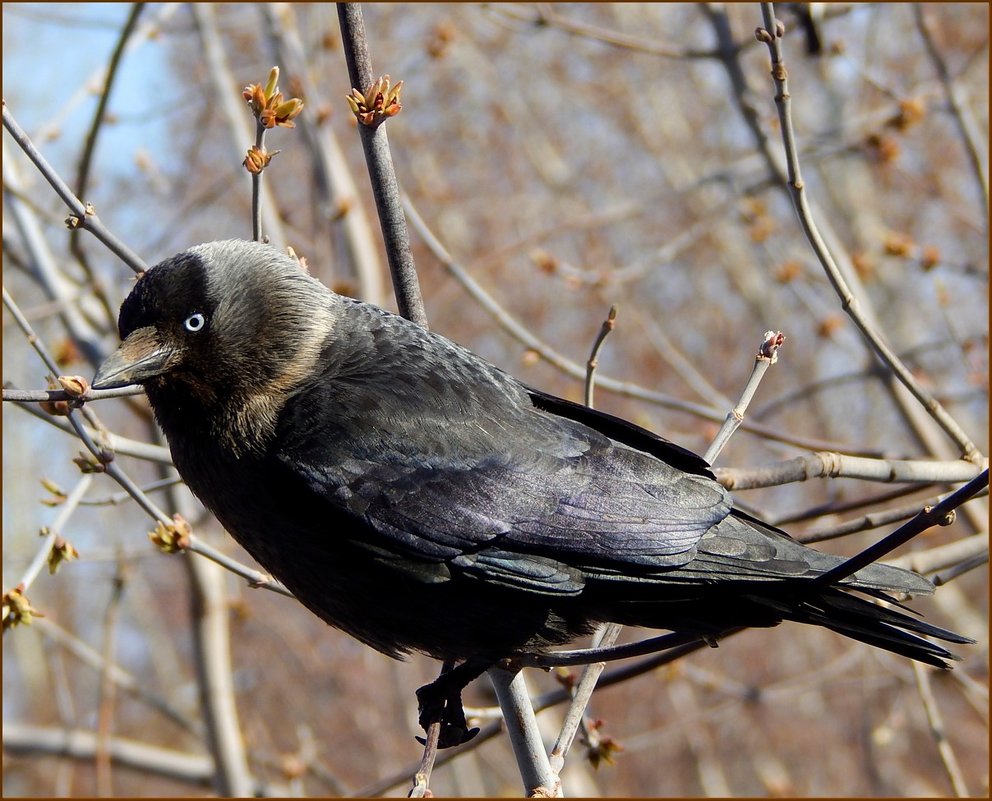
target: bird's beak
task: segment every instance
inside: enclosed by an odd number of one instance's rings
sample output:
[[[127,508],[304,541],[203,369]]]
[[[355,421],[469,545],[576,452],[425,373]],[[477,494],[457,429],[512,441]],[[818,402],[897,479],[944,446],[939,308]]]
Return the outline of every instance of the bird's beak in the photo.
[[[178,362],[178,353],[176,349],[161,341],[157,332],[152,326],[134,330],[121,344],[117,350],[100,365],[91,385],[93,389],[109,389],[140,383],[166,372]]]

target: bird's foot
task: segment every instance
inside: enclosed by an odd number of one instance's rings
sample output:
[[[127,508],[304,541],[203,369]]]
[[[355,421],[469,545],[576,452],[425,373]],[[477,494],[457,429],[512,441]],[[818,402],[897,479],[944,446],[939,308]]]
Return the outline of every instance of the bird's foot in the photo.
[[[426,733],[434,722],[439,722],[441,727],[438,742],[438,748],[447,748],[457,746],[468,742],[478,734],[479,728],[469,728],[462,705],[460,691],[448,696],[431,692],[433,683],[420,688],[417,692],[419,703],[419,721]],[[426,745],[426,739],[420,736],[416,738],[421,744]]]
[[[473,739],[479,732],[479,728],[469,728],[464,712],[461,695],[465,686],[484,671],[485,667],[471,662],[467,662],[451,670],[443,672],[436,680],[416,690],[419,706],[419,722],[426,733],[434,722],[441,724],[437,748],[448,748],[464,744]],[[421,744],[426,744],[426,738],[416,737]]]

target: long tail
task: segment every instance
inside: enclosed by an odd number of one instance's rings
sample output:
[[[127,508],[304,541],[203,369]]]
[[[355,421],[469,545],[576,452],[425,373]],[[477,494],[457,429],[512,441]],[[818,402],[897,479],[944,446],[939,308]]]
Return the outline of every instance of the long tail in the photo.
[[[884,564],[870,564],[834,584],[816,582],[817,578],[844,563],[847,559],[803,546],[784,532],[736,510],[699,540],[695,558],[681,567],[667,569],[625,585],[623,599],[618,601],[614,590],[605,601],[606,610],[601,619],[716,637],[731,628],[770,627],[787,620],[824,627],[865,643],[945,670],[959,658],[926,637],[957,644],[974,643],[972,639],[923,621],[896,598],[932,594],[935,585],[915,572]]]
[[[958,657],[920,635],[958,644],[974,643],[972,639],[925,622],[911,609],[899,603],[891,594],[928,595],[934,593],[934,586],[928,579],[912,571],[877,563],[868,565],[835,585],[827,585],[779,599],[758,592],[751,598],[755,603],[776,609],[784,619],[822,626],[859,641],[940,668],[949,668],[948,660],[959,661]],[[802,555],[813,573],[823,574],[843,563],[845,559],[802,547]],[[748,516],[737,513],[738,517],[784,545],[781,538],[786,537],[790,549],[795,547],[791,538],[783,532]],[[865,599],[856,593],[861,593],[882,601],[885,605]]]
[[[795,596],[787,600],[752,595],[748,598],[758,606],[771,607],[779,613],[782,619],[822,626],[870,645],[943,669],[950,668],[948,661],[960,661],[958,657],[936,643],[926,639],[922,635],[957,644],[974,643],[972,639],[928,623],[908,614],[859,597],[850,591],[829,587],[797,602]],[[874,596],[900,607],[895,600],[878,591],[868,591]]]

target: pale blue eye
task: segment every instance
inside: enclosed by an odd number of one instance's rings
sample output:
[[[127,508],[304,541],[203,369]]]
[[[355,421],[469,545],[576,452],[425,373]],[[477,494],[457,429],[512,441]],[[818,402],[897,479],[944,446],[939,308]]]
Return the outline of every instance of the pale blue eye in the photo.
[[[184,327],[189,331],[194,333],[200,331],[204,326],[206,322],[205,316],[201,313],[192,313],[184,322]]]

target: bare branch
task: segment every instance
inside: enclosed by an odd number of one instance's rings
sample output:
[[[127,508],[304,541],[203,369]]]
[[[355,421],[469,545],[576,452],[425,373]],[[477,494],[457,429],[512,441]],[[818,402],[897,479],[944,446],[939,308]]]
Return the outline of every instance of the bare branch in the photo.
[[[209,4],[197,4],[190,7],[202,47],[202,52],[207,64],[207,74],[214,95],[227,125],[233,150],[237,152],[244,152],[244,142],[254,138],[252,129],[245,117],[239,95],[233,89],[245,83],[236,79],[231,72],[216,23],[214,7]],[[262,225],[270,242],[280,250],[284,250],[288,242],[278,211],[277,204],[269,186],[266,182],[259,187],[259,202],[261,207]]]
[[[122,738],[112,738],[109,743],[109,753],[114,762],[149,774],[163,776],[173,780],[199,785],[209,786],[213,770],[210,756],[182,752],[150,745]],[[9,722],[4,725],[4,748],[7,753],[24,755],[43,754],[62,756],[91,763],[97,751],[97,737],[93,731],[37,726]]]
[[[31,141],[10,112],[5,101],[3,101],[3,124],[14,140],[56,192],[72,213],[69,221],[72,228],[81,228],[89,231],[136,273],[144,272],[148,267],[141,258],[109,231],[96,214],[95,210],[78,199]]]
[[[369,126],[359,123],[358,128],[364,150],[398,307],[401,315],[426,328],[428,323],[409,240],[409,236],[400,198],[400,194],[384,125]],[[360,3],[342,3],[337,6],[345,53],[352,87],[364,93],[373,85],[374,79]]]
[[[138,20],[145,6],[143,2],[134,3],[120,34],[118,41],[108,63],[103,86],[85,142],[80,158],[75,181],[76,195],[82,199],[86,198],[89,186],[89,175],[99,133],[102,129],[111,92],[124,55],[135,32]],[[108,319],[113,319],[114,315],[102,284],[85,255],[77,228],[70,233],[70,250],[85,271],[88,283],[92,286],[93,292],[103,307]]]
[[[825,526],[808,531],[796,536],[797,540],[805,544],[833,539],[862,531],[873,529],[909,518],[918,513],[920,508],[934,505],[949,496],[949,492],[922,503],[907,504],[903,506],[871,513],[855,519],[831,526]],[[988,490],[983,490],[974,497],[983,497],[988,495]],[[923,572],[914,567],[915,572]]]
[[[79,505],[83,496],[89,488],[92,481],[93,475],[83,475],[61,505],[59,514],[49,527],[33,560],[18,581],[14,582],[14,586],[22,587],[21,592],[26,591],[41,572],[48,560],[52,549],[57,539],[64,530],[69,519]]]
[[[649,54],[655,56],[672,59],[708,59],[716,57],[713,50],[700,50],[689,48],[682,48],[640,36],[622,33],[583,23],[560,14],[554,9],[553,4],[537,4],[534,13],[530,14],[521,6],[513,4],[497,4],[488,8],[493,12],[515,20],[525,21],[535,26],[547,26],[575,36],[601,42],[615,47]]]
[[[381,260],[377,242],[364,207],[358,200],[356,183],[333,127],[321,118],[319,111],[299,117],[298,127],[313,160],[317,189],[321,196],[317,210],[318,218],[327,221],[333,239],[340,227],[347,262],[356,277],[359,297],[380,306],[385,303]],[[299,34],[296,12],[291,4],[264,3],[262,9],[269,36],[275,49],[279,63],[284,63],[302,87],[302,96],[308,99],[318,97],[318,88],[310,79],[306,53]]]
[[[945,59],[931,32],[921,2],[912,5],[915,22],[931,60],[937,72],[951,115],[958,130],[977,182],[982,206],[981,220],[988,222],[989,216],[989,198],[988,153],[982,153],[982,142],[988,140],[976,128],[975,120],[967,108],[951,75]]]
[[[703,458],[712,465],[734,432],[743,422],[745,413],[768,367],[776,362],[778,350],[786,339],[781,332],[767,331],[756,355],[752,371],[738,402],[728,414],[722,427],[708,448]]]
[[[826,245],[813,218],[807,198],[806,186],[802,178],[791,113],[791,99],[781,42],[781,34],[771,3],[761,3],[764,26],[758,33],[759,40],[767,44],[772,60],[772,77],[776,90],[775,101],[778,109],[788,173],[787,184],[798,214],[803,231],[841,301],[843,310],[851,319],[879,357],[900,380],[945,432],[961,449],[964,460],[981,463],[982,454],[953,418],[910,372],[862,312],[859,300],[851,291]]]
[[[969,793],[959,764],[952,747],[947,738],[944,722],[932,690],[929,671],[921,664],[913,662],[913,668],[919,694],[925,710],[930,727],[930,731],[949,780],[956,796],[961,797],[969,797]]]
[[[598,366],[598,359],[599,353],[608,335],[614,330],[617,313],[617,307],[615,303],[610,309],[607,318],[603,323],[599,332],[594,342],[592,350],[586,366],[585,403],[588,407],[593,407],[594,395],[595,372]]]
[[[825,586],[842,580],[868,565],[873,563],[919,534],[935,525],[946,525],[953,521],[955,510],[989,484],[989,472],[987,467],[980,475],[933,507],[926,508],[913,519],[886,537],[845,562],[813,579],[815,583]]]
[[[917,460],[869,459],[828,452],[817,452],[760,468],[715,468],[714,472],[722,484],[730,490],[744,490],[778,485],[815,478],[842,477],[884,482],[940,483],[953,483],[971,480],[980,473],[982,466],[963,461],[944,462]]]
[[[511,712],[519,719],[512,721],[506,719],[507,729],[527,796],[561,797],[560,781],[551,768],[535,718],[523,672],[518,670],[514,672],[492,667],[489,675],[500,701],[500,706],[504,711],[504,718]]]

